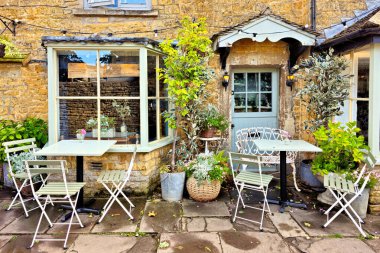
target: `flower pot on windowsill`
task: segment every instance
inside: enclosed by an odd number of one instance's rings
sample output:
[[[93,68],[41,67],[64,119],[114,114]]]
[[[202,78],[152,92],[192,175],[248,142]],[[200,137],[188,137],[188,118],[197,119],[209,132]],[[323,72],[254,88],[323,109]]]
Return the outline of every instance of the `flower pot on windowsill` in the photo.
[[[200,134],[201,137],[206,138],[210,138],[214,137],[215,133],[215,129],[213,128],[208,128],[210,129],[203,130]]]
[[[111,128],[107,129],[101,129],[101,138],[111,138],[115,137],[115,128]],[[93,138],[97,138],[98,136],[98,129],[94,128],[96,129],[92,129],[92,136]]]

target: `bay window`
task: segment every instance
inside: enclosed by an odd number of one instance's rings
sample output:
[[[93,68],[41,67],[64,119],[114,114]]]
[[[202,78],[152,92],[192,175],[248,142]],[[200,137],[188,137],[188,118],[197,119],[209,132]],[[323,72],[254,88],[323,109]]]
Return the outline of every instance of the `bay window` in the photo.
[[[171,142],[172,138],[167,124],[162,117],[162,112],[168,109],[169,105],[166,89],[158,74],[158,68],[162,67],[162,54],[157,50],[152,50],[143,46],[139,47],[110,46],[106,47],[87,46],[81,47],[70,47],[66,46],[60,47],[48,47],[49,75],[49,144],[64,139],[75,139],[78,130],[83,129],[87,131],[85,139],[98,140],[102,139],[117,140],[116,146],[110,151],[130,151],[137,139],[140,144],[139,151],[147,152]]]

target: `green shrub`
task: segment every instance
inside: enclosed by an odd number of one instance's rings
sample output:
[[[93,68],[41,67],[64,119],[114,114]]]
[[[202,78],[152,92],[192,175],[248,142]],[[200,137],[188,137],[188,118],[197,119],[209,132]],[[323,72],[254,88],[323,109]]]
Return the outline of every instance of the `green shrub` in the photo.
[[[47,122],[42,119],[36,118],[28,118],[21,122],[17,122],[10,120],[0,120],[0,161],[4,161],[6,157],[4,152],[5,148],[2,145],[3,142],[5,142],[23,139],[30,138],[36,138],[36,144],[40,149],[47,143],[48,139],[48,129]]]
[[[365,150],[370,149],[365,143],[364,136],[357,135],[361,130],[356,126],[356,122],[349,122],[345,125],[343,125],[339,122],[334,123],[330,121],[328,123],[328,129],[322,126],[315,131],[314,135],[318,145],[322,149],[322,153],[318,153],[312,164],[312,172],[315,174],[325,175],[331,172],[339,174],[350,174],[357,169],[358,165],[363,161]]]

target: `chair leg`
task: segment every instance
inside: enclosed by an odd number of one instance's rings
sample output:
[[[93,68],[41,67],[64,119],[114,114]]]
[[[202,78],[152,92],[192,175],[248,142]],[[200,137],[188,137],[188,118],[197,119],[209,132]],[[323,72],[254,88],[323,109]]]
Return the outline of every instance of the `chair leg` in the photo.
[[[235,183],[236,188],[238,193],[238,199],[237,201],[235,210],[234,215],[232,222],[235,222],[236,220],[237,213],[239,206],[239,202],[242,201],[243,208],[244,206],[245,208],[244,204],[241,194],[242,189],[243,191],[243,185],[244,187],[243,183],[240,188],[240,190],[237,184]]]
[[[63,248],[66,249],[67,249],[67,243],[69,235],[73,220],[74,216],[74,214],[77,218],[79,223],[82,228],[84,227],[82,223],[76,210],[76,204],[78,200],[79,194],[80,193],[77,193],[75,198],[75,202],[73,204],[73,201],[70,196],[68,199],[70,204],[72,208],[72,211],[68,227],[65,239]]]
[[[266,203],[268,210],[268,212],[271,214],[273,214],[270,209],[270,208],[267,198],[268,187],[267,187],[264,193],[264,208]]]
[[[24,200],[21,194],[21,191],[25,185],[27,183],[28,179],[24,179],[24,180],[21,186],[19,188],[14,177],[12,177],[14,184],[15,187],[17,192],[11,203],[7,209],[7,211],[9,211],[15,203],[18,198],[20,199],[20,202],[24,210],[26,217],[29,217],[28,211],[25,205]]]
[[[36,240],[36,239],[40,225],[42,221],[42,218],[45,214],[46,216],[45,210],[47,203],[48,202],[46,198],[44,205],[42,206],[40,202],[37,197],[37,199],[36,200],[42,211],[36,228],[32,241],[31,245],[28,247],[31,248],[33,247]],[[50,225],[52,226],[51,222],[50,221],[49,217],[47,217],[47,221],[48,220]]]
[[[37,196],[36,201],[39,206],[41,210],[41,215],[45,216],[45,218],[46,218],[48,222],[50,227],[54,226],[53,225],[53,224],[50,219],[45,210],[46,207],[43,207],[39,199],[38,198]],[[46,199],[45,202],[46,205],[48,203],[48,199]]]
[[[43,178],[42,174],[39,174],[42,184],[42,186],[45,186],[46,181],[48,177],[48,175],[46,179]],[[49,198],[49,202],[50,202],[53,207],[54,205],[54,204],[50,196],[51,195],[46,196]]]
[[[290,163],[291,168],[292,166],[293,171],[293,175],[294,185],[296,189],[296,190],[300,192],[301,191],[298,186],[296,180],[296,168],[294,163]]]
[[[130,205],[133,209],[135,207],[134,205],[127,196],[123,193],[122,189],[124,188],[126,181],[121,187],[117,187],[118,189],[120,188],[120,190],[121,188],[120,193],[124,198]],[[115,187],[117,186],[115,185],[114,183]]]

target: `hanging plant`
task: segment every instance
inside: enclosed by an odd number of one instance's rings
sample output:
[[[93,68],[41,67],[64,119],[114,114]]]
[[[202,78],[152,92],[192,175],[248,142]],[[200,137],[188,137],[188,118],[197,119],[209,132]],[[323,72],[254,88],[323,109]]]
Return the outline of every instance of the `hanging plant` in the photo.
[[[0,57],[3,58],[20,58],[23,56],[15,45],[12,43],[8,37],[2,35],[1,37],[0,35]],[[2,55],[1,52],[2,50],[1,45],[5,45],[4,46],[3,48],[4,52]]]

